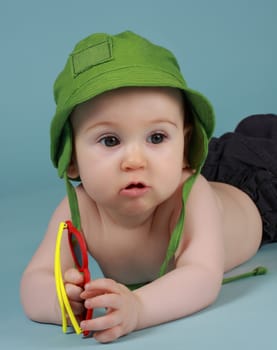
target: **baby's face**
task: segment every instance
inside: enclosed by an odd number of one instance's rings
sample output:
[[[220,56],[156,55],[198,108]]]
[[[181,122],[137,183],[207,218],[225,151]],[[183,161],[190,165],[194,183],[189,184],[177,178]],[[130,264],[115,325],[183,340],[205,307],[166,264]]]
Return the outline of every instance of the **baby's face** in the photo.
[[[123,214],[151,210],[171,196],[181,183],[183,171],[184,139],[184,108],[180,92],[174,89],[164,88],[121,88],[103,94],[89,101],[78,106],[73,113],[71,119],[74,132],[76,162],[69,168],[69,176],[73,177],[80,176],[83,186],[90,197],[98,204],[113,210],[118,210]]]

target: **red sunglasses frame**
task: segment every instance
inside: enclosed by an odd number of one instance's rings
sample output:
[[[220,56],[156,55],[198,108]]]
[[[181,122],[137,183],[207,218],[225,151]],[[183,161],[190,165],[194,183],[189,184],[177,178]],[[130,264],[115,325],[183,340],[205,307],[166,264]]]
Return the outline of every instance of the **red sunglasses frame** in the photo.
[[[68,240],[72,256],[74,260],[76,266],[79,272],[83,273],[84,279],[84,283],[80,286],[83,286],[91,280],[91,275],[90,275],[88,259],[87,248],[86,243],[83,236],[72,223],[72,222],[68,220],[68,221],[65,222],[67,226],[68,236]],[[93,314],[93,310],[88,308],[83,319],[81,320],[88,320],[92,318]],[[78,243],[81,253],[81,259],[82,263],[80,265],[80,261],[79,258],[76,253],[76,248],[75,250],[76,243]],[[83,331],[83,333],[86,337],[89,333],[89,331]]]

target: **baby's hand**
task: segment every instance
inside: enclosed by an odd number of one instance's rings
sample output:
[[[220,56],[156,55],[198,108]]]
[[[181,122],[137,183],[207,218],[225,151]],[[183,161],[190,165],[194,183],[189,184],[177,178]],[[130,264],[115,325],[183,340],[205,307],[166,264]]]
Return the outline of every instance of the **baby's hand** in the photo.
[[[84,278],[82,274],[76,269],[74,268],[70,268],[72,269],[67,270],[64,275],[64,280],[65,288],[71,307],[73,312],[75,316],[82,316],[85,310],[83,303],[84,302],[80,295],[84,289],[82,286],[84,282]]]
[[[138,323],[138,319],[140,302],[136,294],[130,291],[127,287],[112,280],[103,278],[101,279],[91,281],[85,285],[85,289],[81,294],[81,298],[85,299],[85,308],[105,308],[107,313],[103,316],[81,322],[81,327],[83,330],[94,331],[94,338],[100,342],[106,343],[114,340],[121,336],[126,334],[136,329]]]

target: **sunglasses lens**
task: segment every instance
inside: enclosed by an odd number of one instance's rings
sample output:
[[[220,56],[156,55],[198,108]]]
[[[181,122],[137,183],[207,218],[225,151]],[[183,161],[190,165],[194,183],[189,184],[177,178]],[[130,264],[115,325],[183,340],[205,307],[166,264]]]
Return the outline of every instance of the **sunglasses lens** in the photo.
[[[74,258],[75,262],[79,268],[82,268],[83,266],[83,261],[81,248],[77,239],[75,236],[75,235],[72,234],[71,237],[71,243],[72,251],[74,255]]]

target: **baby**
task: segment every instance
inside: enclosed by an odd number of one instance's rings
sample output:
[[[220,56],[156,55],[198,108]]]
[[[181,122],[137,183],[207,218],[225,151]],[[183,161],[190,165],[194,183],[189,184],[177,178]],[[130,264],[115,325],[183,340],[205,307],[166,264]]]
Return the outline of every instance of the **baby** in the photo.
[[[208,153],[208,146],[214,127],[214,117],[212,107],[205,97],[187,87],[173,53],[131,32],[125,32],[117,35],[94,34],[78,43],[68,59],[65,67],[55,82],[54,91],[57,108],[51,127],[51,158],[60,176],[66,183],[67,195],[54,212],[43,240],[23,274],[21,286],[21,299],[27,316],[36,321],[60,324],[61,316],[55,288],[54,263],[56,236],[59,223],[71,219],[75,227],[81,231],[89,252],[101,267],[105,278],[93,280],[83,285],[84,276],[75,268],[67,237],[62,238],[61,262],[66,292],[75,315],[81,318],[86,309],[105,308],[105,315],[80,322],[81,330],[94,332],[94,338],[100,342],[109,342],[132,331],[174,320],[195,313],[214,302],[220,291],[224,272],[246,261],[256,253],[262,242],[277,241],[276,213],[277,209],[277,151],[273,134],[277,129],[277,119],[275,115],[257,116],[244,120],[235,133],[229,133],[218,139],[212,139]],[[268,190],[260,177],[263,172],[272,187]],[[71,180],[80,181],[77,187],[72,186]],[[264,145],[264,154],[260,157],[260,145]],[[266,191],[270,192],[271,200],[266,199]],[[272,156],[276,164],[267,161]],[[251,142],[256,148],[251,152]]]

